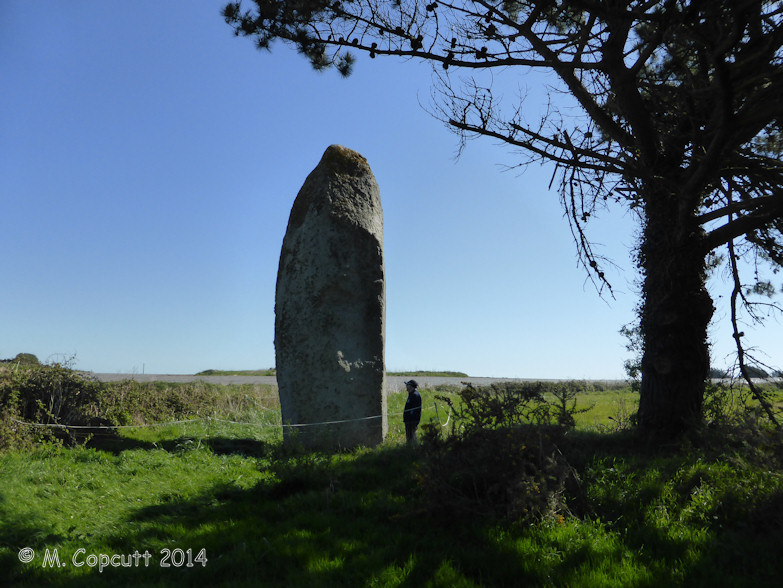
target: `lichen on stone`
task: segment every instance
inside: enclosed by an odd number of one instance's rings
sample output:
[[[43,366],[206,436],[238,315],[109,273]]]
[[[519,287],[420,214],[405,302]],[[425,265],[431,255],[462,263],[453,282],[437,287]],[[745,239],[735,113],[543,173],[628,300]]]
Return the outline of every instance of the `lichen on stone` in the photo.
[[[353,176],[365,174],[370,171],[369,165],[366,159],[359,153],[348,148],[338,145],[331,145],[326,150],[319,165],[323,165],[334,173]]]

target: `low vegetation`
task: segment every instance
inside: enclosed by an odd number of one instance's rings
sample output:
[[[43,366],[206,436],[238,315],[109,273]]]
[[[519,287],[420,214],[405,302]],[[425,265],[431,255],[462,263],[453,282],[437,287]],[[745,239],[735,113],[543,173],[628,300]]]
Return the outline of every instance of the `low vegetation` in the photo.
[[[389,395],[390,435],[381,447],[328,454],[302,451],[283,446],[276,390],[271,386],[144,383],[134,382],[98,383],[58,365],[0,369],[0,585],[126,586],[277,585],[457,586],[502,585],[603,586],[777,585],[783,566],[777,552],[783,538],[783,437],[760,417],[742,389],[711,388],[707,421],[700,432],[668,447],[652,446],[635,434],[632,425],[638,396],[629,390],[584,383],[526,383],[483,388],[444,386],[426,391],[419,447],[405,446],[401,415],[405,393]],[[66,421],[121,428],[53,429],[22,424]],[[783,403],[783,391],[772,387],[766,391],[779,410]],[[133,552],[151,555],[133,565]],[[62,566],[51,565],[55,552]]]
[[[40,361],[34,354],[28,353],[18,353],[14,358],[8,359],[0,359],[0,365],[7,364],[12,366],[23,365],[40,365]]]
[[[273,367],[265,370],[220,370],[210,369],[199,372],[194,375],[201,376],[276,376],[276,371]]]
[[[416,377],[465,377],[465,378],[469,377],[467,373],[456,371],[447,371],[422,370],[418,371],[387,372],[387,376]]]

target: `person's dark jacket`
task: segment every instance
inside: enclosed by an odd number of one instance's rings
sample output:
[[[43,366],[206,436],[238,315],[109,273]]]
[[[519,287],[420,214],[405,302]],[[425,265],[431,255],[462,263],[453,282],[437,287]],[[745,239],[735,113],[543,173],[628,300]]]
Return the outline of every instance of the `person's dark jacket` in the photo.
[[[412,423],[419,424],[421,417],[422,398],[418,390],[412,391],[414,392],[409,393],[406,402],[403,415],[403,419],[405,423]]]

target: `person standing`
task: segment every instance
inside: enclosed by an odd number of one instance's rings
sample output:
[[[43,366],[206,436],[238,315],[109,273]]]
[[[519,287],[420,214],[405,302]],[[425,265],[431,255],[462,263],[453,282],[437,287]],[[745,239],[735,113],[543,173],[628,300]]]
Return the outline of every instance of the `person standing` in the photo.
[[[405,425],[406,435],[406,439],[409,444],[414,444],[417,442],[416,431],[420,421],[421,417],[422,398],[418,390],[418,383],[415,379],[405,382],[408,394],[403,414],[403,420]]]

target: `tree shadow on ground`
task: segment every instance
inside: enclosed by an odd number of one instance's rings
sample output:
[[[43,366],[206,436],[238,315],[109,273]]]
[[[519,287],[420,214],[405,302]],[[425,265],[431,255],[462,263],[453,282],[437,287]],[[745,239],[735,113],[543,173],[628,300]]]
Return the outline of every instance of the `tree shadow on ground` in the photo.
[[[257,442],[217,438],[212,451],[247,455],[252,450],[272,459],[264,461],[269,471],[262,481],[248,489],[225,483],[214,485],[197,496],[139,508],[117,534],[107,539],[115,554],[149,550],[154,555],[149,567],[109,568],[76,579],[48,569],[44,578],[62,586],[117,585],[203,586],[344,586],[351,585],[438,586],[509,585],[550,586],[632,585],[637,586],[684,585],[724,585],[739,578],[760,585],[774,578],[775,564],[768,563],[783,538],[779,514],[783,501],[779,494],[759,504],[749,528],[735,527],[711,534],[696,558],[685,559],[690,544],[650,521],[631,519],[633,503],[654,503],[665,490],[662,480],[670,473],[665,469],[634,495],[602,504],[604,521],[595,523],[596,511],[578,513],[585,522],[563,521],[528,526],[504,525],[480,518],[429,516],[415,483],[422,452],[403,446],[385,447],[348,456],[289,452]],[[652,459],[661,449],[633,446],[625,436],[572,435],[574,464],[584,468],[591,459],[637,457],[646,451],[645,459]],[[181,550],[180,565],[161,566],[163,549]],[[129,442],[122,448],[161,448],[161,444]],[[206,564],[186,565],[204,549]],[[166,442],[169,451],[182,451],[182,440]],[[619,570],[629,575],[606,576]]]
[[[780,464],[774,458],[761,469],[744,466],[745,478],[739,474],[733,486],[723,481],[716,487],[709,483],[710,467],[727,468],[727,455],[732,455],[741,463],[745,452],[752,456],[755,451],[736,439],[745,437],[741,427],[726,437],[717,439],[718,432],[703,432],[683,441],[681,445],[660,445],[632,430],[610,435],[604,433],[574,432],[566,449],[571,462],[580,472],[593,494],[592,500],[582,499],[575,510],[582,516],[598,518],[644,566],[653,571],[668,565],[672,580],[683,586],[729,585],[758,586],[777,585],[783,572],[783,560],[775,554],[783,542],[783,490],[766,492],[751,504],[743,503],[760,469],[771,475],[780,476]],[[690,500],[703,491],[720,493],[709,498],[702,512],[696,512]],[[603,461],[599,474],[603,479],[589,479],[591,465]],[[612,490],[596,496],[596,489],[603,485]],[[696,557],[693,552],[695,542],[700,542]],[[661,510],[660,516],[651,514],[656,508]]]
[[[510,559],[489,540],[484,527],[429,519],[410,504],[414,484],[410,468],[417,456],[405,448],[363,455],[355,460],[334,463],[298,456],[276,468],[276,479],[245,491],[231,486],[217,486],[192,499],[145,507],[136,512],[130,526],[135,532],[111,538],[110,542],[119,554],[137,546],[166,546],[206,550],[207,565],[175,570],[145,569],[104,569],[100,581],[129,585],[154,581],[182,585],[332,586],[365,584],[419,586],[440,578],[442,584],[494,583],[493,578],[519,577],[521,581],[540,583],[542,579],[528,573],[521,561]]]
[[[0,492],[0,558],[0,585],[7,586],[24,585],[24,580],[29,571],[28,567],[41,564],[29,563],[24,563],[20,560],[22,550],[33,550],[33,554],[42,554],[47,546],[65,539],[63,535],[42,530],[49,528],[37,520],[31,519],[29,515],[23,517],[14,512],[13,505],[9,504],[4,495]]]
[[[518,586],[585,585],[580,578],[585,570],[608,569],[629,556],[629,548],[620,541],[594,548],[595,534],[568,531],[568,527],[517,526],[505,527],[488,520],[428,516],[419,497],[415,477],[421,453],[408,447],[388,447],[343,459],[315,454],[280,456],[271,464],[271,475],[249,490],[223,484],[207,489],[197,497],[139,508],[121,533],[108,540],[116,553],[148,549],[157,555],[164,548],[190,550],[194,558],[203,548],[208,560],[205,566],[170,568],[105,568],[98,580],[119,585],[158,584],[162,585],[301,586],[386,585],[404,586],[507,585],[511,577]],[[657,586],[670,583],[671,575],[666,569],[649,569],[647,581],[635,585]]]

